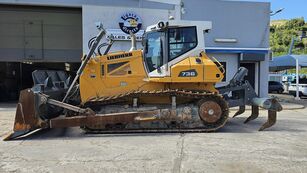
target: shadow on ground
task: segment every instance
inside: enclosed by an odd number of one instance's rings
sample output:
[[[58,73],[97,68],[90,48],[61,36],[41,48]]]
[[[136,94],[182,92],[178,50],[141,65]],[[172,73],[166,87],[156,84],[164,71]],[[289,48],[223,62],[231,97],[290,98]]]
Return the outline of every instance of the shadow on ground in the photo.
[[[108,137],[124,137],[131,136],[135,137],[154,136],[171,136],[181,134],[179,133],[136,133],[126,134],[128,133],[120,134],[85,134],[84,131],[77,127],[73,128],[49,129],[45,129],[39,130],[22,138],[15,140],[50,140],[62,138],[75,139],[85,138]],[[234,118],[230,118],[227,124],[221,129],[214,133],[263,133],[258,131],[262,124],[266,122],[266,117],[260,117],[257,119],[246,124],[242,123],[245,121],[246,117],[238,117]],[[299,129],[295,129],[293,124],[299,124],[304,125],[302,124],[306,123],[298,120],[278,120],[276,124],[272,127],[265,130],[265,131],[270,132],[278,131],[293,132],[306,132],[306,130]]]

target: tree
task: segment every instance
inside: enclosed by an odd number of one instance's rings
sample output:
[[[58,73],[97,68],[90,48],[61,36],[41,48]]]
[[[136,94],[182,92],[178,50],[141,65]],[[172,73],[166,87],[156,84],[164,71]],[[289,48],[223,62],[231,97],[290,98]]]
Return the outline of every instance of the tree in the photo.
[[[307,23],[305,23],[304,18],[296,18],[290,20],[277,22],[279,23],[278,24],[274,24],[274,20],[273,22],[270,29],[270,45],[272,50],[274,54],[274,56],[278,56],[280,55],[287,54],[291,43],[292,36],[298,37],[298,32],[304,30],[302,29],[307,29]],[[294,50],[292,51],[298,54],[306,54],[307,52],[307,39],[303,39],[302,41],[296,41],[294,45]]]

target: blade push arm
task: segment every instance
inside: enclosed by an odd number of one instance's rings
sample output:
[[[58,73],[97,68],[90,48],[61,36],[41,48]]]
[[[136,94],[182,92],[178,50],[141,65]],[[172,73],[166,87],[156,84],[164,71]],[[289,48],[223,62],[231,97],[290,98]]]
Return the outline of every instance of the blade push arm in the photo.
[[[75,84],[82,73],[85,67],[90,59],[94,53],[99,43],[102,38],[106,33],[105,29],[101,28],[99,33],[96,38],[91,47],[88,54],[83,59],[81,64],[77,72],[75,77],[70,86],[62,102],[65,102],[67,98]]]

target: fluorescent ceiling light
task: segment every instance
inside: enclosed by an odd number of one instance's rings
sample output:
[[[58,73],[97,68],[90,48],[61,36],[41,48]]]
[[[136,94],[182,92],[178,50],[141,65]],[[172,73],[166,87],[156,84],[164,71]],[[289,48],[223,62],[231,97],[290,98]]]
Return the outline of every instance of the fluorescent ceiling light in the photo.
[[[179,5],[181,4],[181,0],[145,0],[148,1],[155,2],[167,4],[178,5]]]
[[[223,43],[236,43],[237,41],[237,39],[229,38],[231,39],[225,38],[217,38],[213,41]]]

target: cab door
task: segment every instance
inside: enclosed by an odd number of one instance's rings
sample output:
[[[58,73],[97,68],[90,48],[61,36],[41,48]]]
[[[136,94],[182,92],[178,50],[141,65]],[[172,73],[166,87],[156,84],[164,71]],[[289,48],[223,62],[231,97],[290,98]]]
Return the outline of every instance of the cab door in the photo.
[[[167,62],[167,53],[165,44],[164,44],[166,39],[165,32],[161,31],[152,31],[154,32],[150,32],[146,33],[145,38],[145,47],[144,54],[145,66],[149,77],[163,77],[167,76],[167,69],[168,71]]]
[[[167,53],[168,60],[167,65],[168,63],[171,79],[172,77],[172,82],[180,82],[203,81],[203,66],[201,58],[196,58],[196,55],[191,54],[198,45],[197,40],[197,35],[196,26],[186,26],[182,27],[177,27],[169,28],[167,34],[168,32],[168,46],[167,50],[168,54]]]

